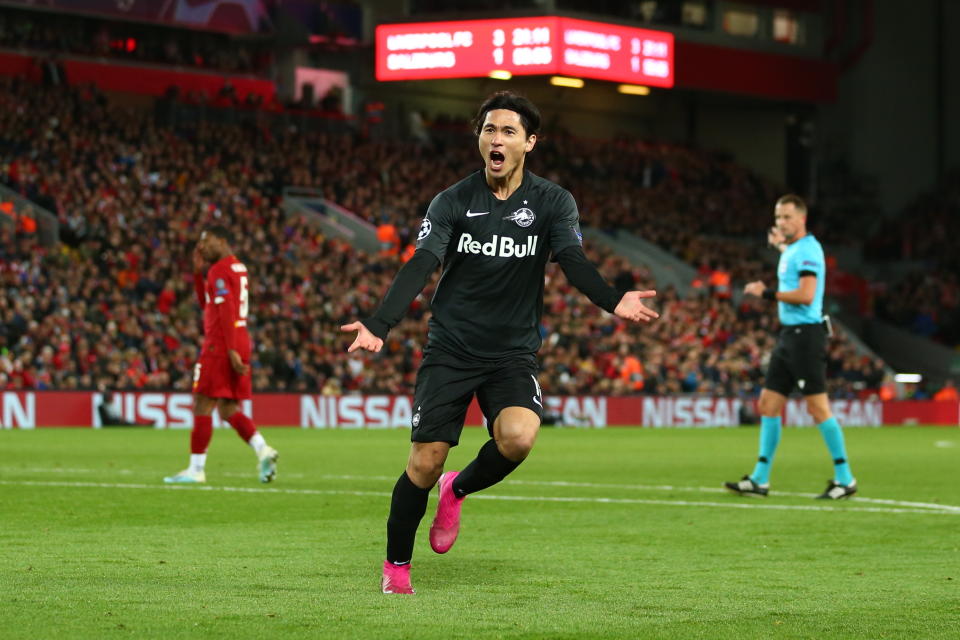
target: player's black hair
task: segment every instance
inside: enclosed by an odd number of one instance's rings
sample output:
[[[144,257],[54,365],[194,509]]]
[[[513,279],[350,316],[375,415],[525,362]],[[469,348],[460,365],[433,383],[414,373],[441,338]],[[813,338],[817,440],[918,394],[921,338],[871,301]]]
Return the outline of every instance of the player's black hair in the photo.
[[[505,109],[516,112],[519,116],[527,137],[538,134],[541,122],[541,115],[536,106],[527,98],[511,91],[499,91],[489,95],[479,108],[474,121],[474,128],[475,134],[479,135],[487,113],[492,110]]]
[[[214,225],[205,228],[205,231],[209,234],[226,241],[229,245],[233,245],[233,235],[224,225]]]

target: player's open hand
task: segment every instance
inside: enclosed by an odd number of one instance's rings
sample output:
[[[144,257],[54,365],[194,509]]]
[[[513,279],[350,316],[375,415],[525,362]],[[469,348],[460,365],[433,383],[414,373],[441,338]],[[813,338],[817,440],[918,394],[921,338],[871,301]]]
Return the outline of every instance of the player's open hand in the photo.
[[[229,350],[228,354],[231,366],[237,374],[243,376],[248,374],[250,370],[249,365],[243,362],[241,357],[236,350]]]
[[[659,314],[645,305],[643,299],[656,297],[656,290],[646,290],[644,291],[630,291],[624,294],[614,311],[615,316],[637,322],[647,322],[659,318]]]
[[[383,340],[376,336],[371,332],[358,320],[353,323],[341,326],[341,331],[348,332],[358,331],[357,337],[348,349],[348,354],[360,349],[364,349],[375,353],[380,352],[383,346]]]
[[[761,297],[766,289],[766,285],[761,281],[753,281],[744,286],[744,294],[752,295],[757,297]]]

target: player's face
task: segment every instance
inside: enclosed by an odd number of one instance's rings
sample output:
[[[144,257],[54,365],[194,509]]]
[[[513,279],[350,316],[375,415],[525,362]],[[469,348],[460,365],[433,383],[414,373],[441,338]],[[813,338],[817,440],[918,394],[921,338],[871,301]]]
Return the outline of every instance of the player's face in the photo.
[[[220,244],[222,240],[213,235],[206,232],[202,232],[198,244],[199,249],[205,260],[212,262],[218,260],[221,256],[221,249]]]
[[[536,141],[536,135],[527,136],[518,113],[505,109],[487,111],[479,136],[479,150],[484,159],[487,173],[490,177],[499,178],[511,175],[517,168],[522,167],[525,154],[533,149]]]
[[[775,216],[776,226],[788,242],[791,242],[805,231],[805,226],[806,216],[791,203],[778,204],[775,208]]]

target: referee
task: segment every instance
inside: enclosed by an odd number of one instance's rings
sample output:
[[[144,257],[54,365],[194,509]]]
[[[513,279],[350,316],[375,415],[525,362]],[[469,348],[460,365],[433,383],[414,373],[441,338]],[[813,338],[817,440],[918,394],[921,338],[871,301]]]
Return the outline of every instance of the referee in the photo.
[[[834,474],[825,491],[816,497],[823,499],[843,499],[851,496],[858,490],[848,462],[841,427],[831,411],[826,390],[826,342],[829,329],[822,313],[826,270],[822,246],[806,229],[807,208],[803,200],[795,195],[784,195],[777,202],[775,208],[775,226],[768,234],[769,243],[781,251],[778,269],[779,286],[777,291],[768,288],[760,280],[745,285],[745,293],[778,302],[781,335],[773,352],[759,401],[761,424],[758,460],[752,473],[735,482],[724,482],[725,488],[740,495],[768,496],[770,471],[781,433],[781,416],[788,396],[796,387],[804,395],[809,413],[815,421],[833,460]]]
[[[443,554],[454,544],[459,530],[461,506],[466,496],[494,485],[515,469],[531,452],[543,415],[543,399],[538,381],[536,354],[542,342],[538,329],[542,313],[545,269],[549,258],[558,262],[568,280],[598,306],[626,320],[647,322],[659,316],[641,301],[654,296],[655,291],[633,291],[622,294],[607,284],[583,252],[577,205],[569,191],[524,169],[525,156],[535,147],[541,114],[529,100],[511,92],[499,92],[488,97],[478,110],[474,126],[484,167],[434,197],[419,230],[416,253],[398,272],[374,317],[340,327],[358,335],[348,350],[380,351],[390,328],[397,324],[436,268],[442,264],[442,275],[432,301],[427,348],[417,375],[412,422],[412,446],[407,465],[394,487],[387,526],[387,552],[381,583],[382,593],[411,593],[410,566],[417,527],[425,513],[430,489],[439,482],[439,505],[429,534],[432,549]],[[458,444],[468,406],[475,395],[485,417],[490,438],[464,470],[441,474],[450,448]]]

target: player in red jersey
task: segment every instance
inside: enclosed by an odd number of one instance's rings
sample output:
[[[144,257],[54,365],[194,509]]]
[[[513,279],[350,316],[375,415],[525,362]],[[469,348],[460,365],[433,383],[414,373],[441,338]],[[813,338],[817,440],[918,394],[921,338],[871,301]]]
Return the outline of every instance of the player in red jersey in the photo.
[[[212,226],[202,232],[193,256],[195,289],[204,316],[204,340],[200,357],[194,372],[194,424],[191,436],[191,454],[189,467],[176,475],[164,478],[166,483],[205,483],[206,452],[212,436],[212,412],[215,407],[219,413],[255,451],[258,459],[258,474],[261,482],[270,482],[276,475],[277,451],[268,445],[251,420],[239,410],[239,401],[252,398],[252,383],[250,370],[251,340],[246,327],[249,301],[249,276],[246,266],[235,257],[230,249],[231,235],[223,226]],[[204,277],[204,267],[212,263]]]

